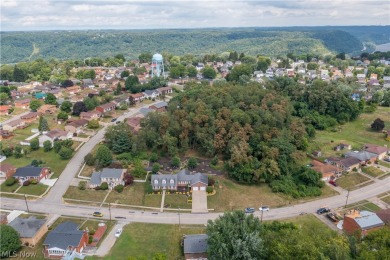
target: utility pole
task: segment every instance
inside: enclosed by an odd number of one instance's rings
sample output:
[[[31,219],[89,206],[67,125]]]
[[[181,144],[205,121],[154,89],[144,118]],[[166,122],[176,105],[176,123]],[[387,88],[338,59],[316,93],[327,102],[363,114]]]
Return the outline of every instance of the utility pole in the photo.
[[[349,195],[350,190],[348,188],[348,192],[347,193],[345,207],[344,208],[348,207],[347,206]]]
[[[110,203],[108,203],[109,207],[109,211],[110,219],[110,224],[112,219],[111,218],[111,214]]]
[[[264,210],[261,210],[261,224],[263,220],[263,214]]]
[[[26,195],[24,195],[26,206],[28,214],[29,213],[29,209],[27,201]]]
[[[180,208],[178,208],[179,210],[179,214],[178,212],[179,216],[179,229],[181,232],[181,225],[180,212]]]

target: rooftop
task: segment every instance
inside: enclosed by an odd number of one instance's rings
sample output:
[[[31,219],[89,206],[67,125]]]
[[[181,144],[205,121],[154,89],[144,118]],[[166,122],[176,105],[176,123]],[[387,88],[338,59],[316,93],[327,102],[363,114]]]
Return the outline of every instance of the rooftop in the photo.
[[[30,216],[29,218],[22,218],[18,217],[11,221],[8,225],[12,227],[19,233],[20,237],[25,238],[29,238],[33,237],[42,226],[46,223],[46,219],[38,219],[34,216]]]
[[[185,254],[198,253],[203,253],[207,252],[208,247],[207,243],[208,235],[206,234],[198,234],[194,235],[185,235],[184,240],[184,252]]]

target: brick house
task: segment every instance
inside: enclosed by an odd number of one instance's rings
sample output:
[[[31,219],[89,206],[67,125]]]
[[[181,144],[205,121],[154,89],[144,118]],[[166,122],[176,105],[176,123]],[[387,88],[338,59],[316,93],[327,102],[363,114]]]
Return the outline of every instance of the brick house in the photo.
[[[38,119],[39,115],[39,113],[37,112],[31,112],[25,115],[21,116],[21,118],[24,122],[29,123],[33,122]]]
[[[92,120],[98,120],[102,115],[102,113],[98,111],[90,111],[88,112],[81,112],[80,115],[80,119],[84,119],[89,121]]]
[[[363,150],[370,153],[376,154],[377,157],[376,158],[380,160],[384,158],[387,154],[388,152],[388,148],[386,147],[379,146],[371,144],[365,144]]]
[[[141,127],[141,124],[140,123],[142,119],[142,117],[141,117],[135,116],[137,117],[131,117],[126,120],[126,122],[130,127],[133,133],[136,134],[138,133]]]
[[[81,86],[70,86],[72,87],[68,87],[64,90],[70,94],[74,94],[79,92],[81,88],[79,87]]]
[[[359,169],[361,161],[359,159],[352,157],[345,158],[333,157],[329,157],[331,158],[327,158],[326,161],[327,163],[338,167],[342,169],[343,171],[348,172],[352,171],[354,168]]]
[[[9,164],[5,163],[1,163],[0,166],[0,179],[6,179],[13,176],[13,175],[16,171],[16,167],[13,166]]]
[[[35,179],[39,182],[43,179],[47,179],[49,174],[49,169],[45,167],[41,167],[25,166],[27,167],[22,167],[18,168],[13,176],[14,177],[22,184],[27,180],[31,180]]]
[[[154,191],[161,190],[185,191],[192,190],[205,190],[208,185],[208,176],[201,173],[190,173],[188,170],[184,169],[179,172],[180,173],[174,174],[156,174],[152,175],[151,182]]]
[[[208,243],[207,245],[208,235],[206,234],[195,234],[191,235],[186,235],[185,234],[183,243],[184,245],[184,255],[186,260],[197,259],[207,259],[207,255]]]
[[[88,124],[88,120],[84,119],[77,119],[79,120],[75,120],[69,123],[65,126],[65,131],[67,131],[73,133],[77,133],[81,131],[83,127],[84,127]]]
[[[312,169],[322,174],[322,180],[324,180],[324,181],[332,179],[341,175],[343,170],[340,168],[336,166],[329,164],[325,164],[319,161],[315,160],[311,161]]]
[[[22,218],[18,217],[11,221],[8,225],[14,228],[19,234],[19,235],[22,245],[35,246],[46,233],[48,229],[47,225],[45,224],[47,220],[45,219],[38,219],[34,216],[30,216],[29,218]]]
[[[11,121],[3,125],[3,130],[5,130],[11,132],[12,132],[18,128],[23,128],[28,125],[21,119],[17,119],[12,121]]]
[[[135,104],[141,102],[145,99],[145,97],[143,93],[138,93],[134,94],[130,94],[129,99],[129,100],[131,104]]]
[[[0,105],[0,115],[8,115],[9,113],[9,109],[10,111],[11,106],[7,105]]]
[[[43,250],[45,258],[62,258],[65,254],[69,252],[77,254],[78,253],[82,253],[84,249],[88,242],[88,233],[82,230],[78,230],[78,224],[68,221],[60,224],[53,230],[49,233],[43,243],[44,248]]]
[[[162,112],[166,111],[167,105],[168,105],[167,102],[160,102],[151,106],[148,107],[153,110],[158,112]]]
[[[357,151],[353,151],[345,153],[345,157],[352,157],[357,159],[360,161],[361,165],[363,165],[367,163],[374,163],[377,158],[377,155],[373,153],[366,151],[361,151],[355,152]]]
[[[382,228],[385,224],[375,213],[368,211],[363,211],[353,210],[349,212],[344,216],[343,227],[343,231],[349,235],[354,235],[364,237],[369,233],[375,230]]]
[[[157,89],[158,92],[162,95],[167,95],[173,93],[172,87],[166,86],[168,87],[162,87]]]
[[[107,182],[108,185],[110,189],[111,189],[120,184],[124,186],[123,178],[126,171],[126,169],[124,169],[102,168],[104,169],[100,172],[96,172],[92,173],[89,185],[90,188],[94,188],[101,185],[103,182]]]
[[[104,104],[96,107],[96,111],[98,111],[102,113],[110,112],[115,110],[116,106],[116,104],[112,102],[110,102],[105,104]]]
[[[16,99],[14,103],[16,108],[28,109],[31,101],[31,99],[29,98],[25,99],[21,99],[17,100]]]
[[[41,115],[46,114],[52,114],[56,113],[58,109],[57,108],[55,105],[52,105],[46,104],[42,106],[36,111]]]
[[[47,140],[49,140],[53,145],[55,140],[65,140],[70,138],[73,136],[72,133],[58,129],[54,129],[40,136],[39,137],[39,143],[41,147],[43,147],[43,143]]]

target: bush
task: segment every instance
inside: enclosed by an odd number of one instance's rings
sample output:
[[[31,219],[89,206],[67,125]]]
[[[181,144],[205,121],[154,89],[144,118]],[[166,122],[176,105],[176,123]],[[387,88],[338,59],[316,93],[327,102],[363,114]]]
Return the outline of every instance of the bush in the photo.
[[[131,153],[123,153],[116,156],[116,158],[117,160],[131,162],[133,159],[133,155],[132,157]]]
[[[90,233],[88,234],[93,236],[96,232],[96,230],[92,229],[88,232]]]
[[[61,159],[66,160],[71,158],[72,156],[73,151],[70,148],[63,146],[58,153],[60,155]]]
[[[100,189],[103,190],[107,190],[108,188],[108,183],[107,182],[103,182],[100,186]]]
[[[30,149],[33,151],[35,151],[39,149],[39,142],[38,138],[35,138],[31,140],[30,143]]]
[[[218,163],[218,157],[216,156],[214,156],[212,160],[210,162],[211,165],[216,166]]]
[[[197,159],[193,157],[190,157],[188,160],[188,168],[190,169],[194,169],[198,164]]]
[[[52,145],[51,141],[47,140],[43,142],[43,146],[44,152],[48,152],[52,149]]]
[[[154,163],[152,167],[152,173],[155,174],[159,171],[161,167],[159,163]]]
[[[150,182],[145,182],[145,191],[148,195],[149,194],[153,193],[153,188]]]
[[[90,166],[94,166],[96,160],[94,156],[90,153],[88,153],[84,158],[84,160],[86,164],[86,165]]]
[[[121,193],[123,191],[124,187],[124,186],[120,184],[120,185],[115,186],[114,189],[116,191],[119,193]]]
[[[41,160],[34,160],[36,159],[32,160],[31,165],[31,166],[38,167],[42,164],[45,163]]]
[[[207,194],[208,193],[212,193],[214,190],[215,189],[211,186],[208,186],[206,189]]]
[[[159,159],[157,154],[156,153],[152,153],[150,157],[150,162],[152,162],[153,163],[158,161],[158,159]]]
[[[27,180],[23,182],[23,186],[29,186],[31,182],[29,181],[31,180]]]
[[[30,181],[30,183],[35,185],[36,184],[39,182],[35,179],[34,179]]]
[[[13,186],[11,185],[15,184],[16,180],[14,177],[10,177],[6,179],[5,184],[7,186]]]
[[[90,129],[95,129],[99,128],[99,124],[98,120],[91,120],[90,122],[89,120],[87,127]]]
[[[90,245],[93,241],[93,237],[94,236],[90,235],[88,241],[88,242]]]
[[[171,162],[171,166],[174,168],[176,168],[180,167],[181,162],[179,157],[175,156],[172,160]]]
[[[9,157],[13,155],[13,149],[12,149],[9,147],[8,147],[4,149],[3,152],[6,157]]]
[[[97,186],[93,189],[97,190],[101,190],[100,186]]]
[[[85,190],[86,188],[87,182],[85,181],[80,181],[78,185],[79,190]]]
[[[214,186],[215,182],[215,180],[213,178],[209,177],[208,180],[208,186]]]
[[[134,181],[134,177],[130,174],[126,173],[124,176],[123,180],[125,184],[125,186],[131,185]]]

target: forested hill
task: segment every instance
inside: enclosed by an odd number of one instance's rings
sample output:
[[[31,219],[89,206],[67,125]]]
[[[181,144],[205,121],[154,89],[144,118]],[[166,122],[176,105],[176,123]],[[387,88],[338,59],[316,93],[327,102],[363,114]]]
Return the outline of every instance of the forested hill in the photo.
[[[64,31],[18,32],[1,32],[1,64],[12,63],[39,58],[48,59],[52,58],[63,59],[81,59],[89,57],[106,57],[121,53],[130,58],[134,58],[143,52],[161,52],[166,51],[173,54],[180,55],[189,53],[197,55],[203,55],[209,53],[221,53],[225,51],[233,50],[253,55],[260,54],[270,56],[285,55],[290,52],[298,54],[303,53],[323,54],[340,52],[351,53],[359,51],[364,47],[356,35],[363,35],[372,42],[377,42],[373,37],[382,37],[387,27],[369,26],[367,27],[298,27],[274,28],[228,28],[194,29],[148,30],[112,30]],[[375,34],[370,34],[371,28],[375,28]]]

